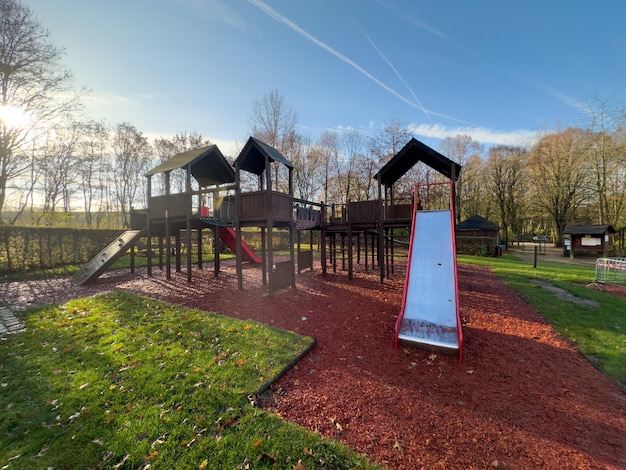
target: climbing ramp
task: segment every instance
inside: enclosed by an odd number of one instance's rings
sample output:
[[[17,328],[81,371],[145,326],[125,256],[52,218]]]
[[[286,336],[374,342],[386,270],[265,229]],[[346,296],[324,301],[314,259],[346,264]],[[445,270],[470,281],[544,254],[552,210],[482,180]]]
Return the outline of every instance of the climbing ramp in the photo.
[[[449,353],[457,353],[462,360],[462,332],[458,306],[458,292],[453,213],[450,209],[437,211],[416,211],[414,215],[404,292],[401,311],[396,323],[396,347],[401,343]]]
[[[79,271],[72,277],[72,281],[78,285],[83,285],[94,281],[130,248],[144,235],[145,229],[141,230],[129,230],[124,232],[92,259]]]
[[[220,227],[219,232],[219,236],[221,241],[234,253],[236,253],[236,234],[235,230],[231,227]],[[256,264],[261,263],[262,259],[254,253],[254,252],[242,239],[242,256],[244,261],[248,261]]]

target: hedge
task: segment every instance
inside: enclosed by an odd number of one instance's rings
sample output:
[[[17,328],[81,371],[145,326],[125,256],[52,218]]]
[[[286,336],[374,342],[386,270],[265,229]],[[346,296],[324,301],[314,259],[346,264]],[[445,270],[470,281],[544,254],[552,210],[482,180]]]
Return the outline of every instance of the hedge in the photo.
[[[0,241],[1,245],[0,258],[0,273],[52,268],[64,265],[85,263],[98,253],[120,234],[121,230],[36,227],[12,226],[1,226],[0,231]]]
[[[494,256],[496,253],[497,246],[493,237],[456,236],[456,245],[457,253],[482,256]]]

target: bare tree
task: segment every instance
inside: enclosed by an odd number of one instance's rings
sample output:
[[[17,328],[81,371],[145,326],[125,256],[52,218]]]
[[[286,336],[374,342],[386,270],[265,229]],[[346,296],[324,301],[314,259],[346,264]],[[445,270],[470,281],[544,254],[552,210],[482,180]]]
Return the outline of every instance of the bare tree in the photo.
[[[519,147],[501,146],[496,146],[489,149],[486,170],[487,181],[499,213],[500,225],[504,232],[505,242],[508,246],[508,236],[511,226],[517,233],[518,227],[514,225],[521,217],[523,210],[527,187],[525,175],[527,151]]]
[[[24,6],[17,0],[0,0],[0,221],[6,198],[7,182],[25,173],[30,164],[26,148],[30,131],[36,127],[49,123],[57,117],[77,108],[80,103],[80,93],[71,95],[71,74],[59,66],[63,51],[49,42],[49,34],[34,17],[32,11]],[[20,120],[15,119],[19,114],[28,118]]]
[[[459,220],[464,220],[475,215],[480,215],[486,218],[491,217],[491,205],[485,180],[486,171],[485,168],[486,164],[479,155],[473,155],[465,161],[462,172],[463,184],[457,186],[457,196],[459,200]]]
[[[353,129],[348,131],[342,136],[341,145],[343,152],[343,159],[336,161],[336,176],[340,191],[340,202],[344,204],[351,200],[359,200],[358,192],[357,169],[358,164],[363,155],[363,137],[360,131]]]
[[[626,195],[620,182],[619,174],[623,167],[623,149],[619,142],[619,133],[626,121],[623,108],[614,96],[604,100],[596,97],[587,101],[587,113],[590,118],[586,146],[593,172],[593,182],[598,204],[597,209],[598,213],[597,222],[601,224],[607,223],[616,225],[620,219],[626,204]]]
[[[204,137],[199,133],[195,131],[191,132],[184,131],[178,133],[170,139],[162,137],[155,140],[153,144],[155,150],[158,163],[162,163],[175,155],[188,151],[193,150],[211,145],[210,139]],[[186,191],[186,172],[180,169],[171,171],[170,182],[174,191],[181,193]]]
[[[384,127],[381,133],[370,138],[368,144],[369,153],[375,159],[377,164],[381,167],[397,154],[409,141],[413,136],[406,125],[398,118],[392,118]]]
[[[473,157],[480,157],[484,150],[481,144],[470,137],[466,135],[458,135],[454,138],[446,137],[441,143],[439,149],[442,154],[464,167],[469,159]],[[476,189],[469,186],[471,184],[465,175],[466,171],[462,171],[456,182],[456,193],[457,199],[456,224],[461,221],[462,214],[465,214],[465,218],[475,214],[467,215],[467,211],[463,211],[463,202],[468,200],[468,194]]]
[[[295,192],[298,197],[305,200],[311,201],[318,197],[323,186],[323,167],[319,152],[314,152],[309,138],[302,136],[296,134],[289,152],[291,157],[291,161],[294,165],[294,180]]]
[[[289,151],[290,144],[295,138],[295,130],[298,119],[297,114],[294,109],[287,104],[283,95],[277,90],[272,90],[253,102],[250,120],[250,126],[252,131],[252,135],[267,144],[279,151],[285,158],[290,159]],[[280,190],[281,181],[284,187],[285,175],[285,170],[282,165],[274,165],[274,182],[276,190]]]
[[[567,224],[575,221],[576,211],[589,195],[584,191],[589,185],[590,168],[585,156],[584,140],[586,136],[584,131],[578,128],[568,128],[563,131],[545,135],[534,147],[531,152],[529,162],[529,169],[532,180],[532,196],[536,206],[535,210],[545,209],[552,219],[557,233],[557,246],[561,245],[563,231]]]
[[[337,201],[330,201],[332,174],[332,168],[335,168],[340,157],[340,142],[338,134],[333,131],[325,130],[321,132],[317,142],[314,147],[313,151],[317,156],[317,158],[320,163],[323,175],[322,178],[323,201],[326,203]]]
[[[123,227],[129,227],[129,213],[134,203],[146,204],[138,196],[145,196],[144,174],[148,171],[151,164],[151,149],[146,137],[133,126],[128,123],[122,123],[117,126],[112,143],[115,156],[114,178],[116,191],[116,197],[122,217]]]
[[[108,196],[108,179],[107,151],[109,135],[104,123],[95,121],[89,121],[81,124],[81,138],[79,142],[79,155],[77,161],[79,171],[78,175],[77,184],[82,197],[87,226],[91,227],[94,223],[94,209],[96,213],[95,221],[96,227],[100,225],[104,213],[108,207],[106,203]]]
[[[368,150],[374,166],[372,176],[385,164],[390,160],[408,143],[413,136],[408,129],[407,125],[398,118],[392,118],[384,127],[380,133],[370,138],[368,144]],[[413,186],[421,180],[421,168],[414,167],[394,185],[394,198],[410,198],[413,191]],[[373,191],[371,197],[377,196],[377,191]]]

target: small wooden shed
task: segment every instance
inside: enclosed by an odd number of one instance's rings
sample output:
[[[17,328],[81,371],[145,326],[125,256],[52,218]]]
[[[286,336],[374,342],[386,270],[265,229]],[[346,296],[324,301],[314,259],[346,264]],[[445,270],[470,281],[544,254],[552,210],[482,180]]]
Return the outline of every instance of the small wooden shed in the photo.
[[[603,257],[608,257],[609,239],[609,235],[617,232],[610,224],[603,224],[601,225],[571,225],[566,227],[563,232],[564,238],[563,248],[565,255],[569,254],[570,258],[574,259],[575,253],[601,253]]]
[[[456,225],[456,241],[457,253],[480,255],[497,255],[500,243],[499,232],[499,226],[479,215],[475,215]]]

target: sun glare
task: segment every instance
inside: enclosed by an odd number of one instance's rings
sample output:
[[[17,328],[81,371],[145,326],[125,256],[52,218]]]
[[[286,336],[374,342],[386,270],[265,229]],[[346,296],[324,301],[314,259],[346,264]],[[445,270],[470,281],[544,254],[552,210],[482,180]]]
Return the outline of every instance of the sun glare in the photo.
[[[29,118],[26,112],[22,109],[11,106],[6,105],[4,106],[0,106],[0,120],[9,128],[19,128],[23,127],[28,124]]]

